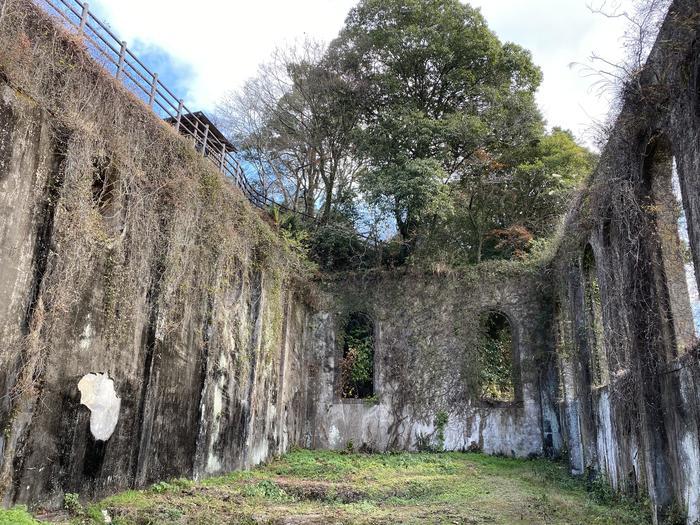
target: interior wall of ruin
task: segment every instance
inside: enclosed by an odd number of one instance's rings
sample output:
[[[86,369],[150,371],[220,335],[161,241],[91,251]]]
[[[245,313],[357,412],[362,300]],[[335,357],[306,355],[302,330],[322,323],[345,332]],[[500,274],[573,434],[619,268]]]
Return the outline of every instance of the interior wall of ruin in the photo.
[[[80,43],[27,1],[6,1],[0,13],[0,411],[0,497],[5,504],[21,502],[59,506],[66,491],[92,498],[119,490],[180,476],[199,477],[251,466],[305,441],[307,382],[302,340],[309,310],[291,276],[302,273],[295,259],[237,190],[195,150],[95,63]]]
[[[683,269],[688,260],[680,246],[677,225],[682,206],[673,202],[670,185],[675,161],[689,236],[691,257],[697,269],[700,256],[700,57],[696,40],[699,4],[694,1],[678,1],[673,4],[642,75],[627,88],[623,107],[602,156],[596,173],[568,218],[562,246],[555,261],[558,285],[554,295],[557,350],[559,365],[561,419],[572,470],[577,473],[600,472],[618,489],[650,498],[657,522],[673,512],[686,512],[689,524],[700,520],[700,363],[687,277]],[[599,300],[600,314],[596,320],[591,293]]]

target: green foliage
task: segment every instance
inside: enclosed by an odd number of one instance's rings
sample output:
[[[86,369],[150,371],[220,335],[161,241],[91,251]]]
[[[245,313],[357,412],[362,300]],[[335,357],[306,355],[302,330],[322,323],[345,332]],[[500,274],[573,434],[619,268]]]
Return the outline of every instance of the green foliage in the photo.
[[[419,452],[427,452],[432,453],[443,452],[445,447],[445,430],[450,416],[444,411],[438,411],[433,420],[434,431],[431,433],[416,432],[416,440],[415,444],[416,448]]]
[[[687,514],[684,508],[680,505],[674,502],[674,503],[667,512],[661,523],[664,525],[685,525],[688,523],[688,519]]]
[[[432,260],[439,260],[451,265],[478,263],[485,259],[524,258],[531,250],[534,242],[553,235],[573,193],[592,171],[596,157],[576,143],[569,132],[555,128],[550,134],[533,134],[530,141],[498,152],[483,149],[477,152],[478,161],[468,166],[469,174],[450,184],[451,210],[442,221],[437,221],[423,232],[425,239],[418,256]]]
[[[270,501],[279,502],[289,501],[290,499],[289,495],[274,482],[270,480],[262,480],[254,484],[248,484],[244,486],[243,495],[247,497],[258,498],[263,498]]]
[[[161,481],[156,483],[151,486],[151,490],[156,493],[161,493],[166,492],[172,490],[173,487],[169,483],[165,481]]]
[[[168,481],[161,481],[156,483],[152,485],[150,489],[152,492],[159,493],[171,492],[174,491],[189,487],[192,485],[192,481],[185,479],[175,479]]]
[[[70,514],[74,516],[82,514],[83,508],[80,502],[79,495],[75,493],[64,493],[63,505],[64,509]]]
[[[40,522],[34,519],[24,506],[17,506],[6,510],[0,508],[0,525],[39,525]]]
[[[482,320],[482,328],[479,338],[479,348],[480,394],[482,398],[498,401],[512,401],[514,397],[513,372],[513,348],[511,328],[507,319],[504,315],[497,313],[491,313]]]
[[[587,487],[590,499],[598,504],[604,505],[608,505],[616,501],[617,496],[608,479],[599,473],[596,473],[591,476],[589,474],[589,478],[592,478]]]
[[[219,120],[259,178],[260,190],[307,216],[292,227],[276,217],[292,250],[308,256],[324,270],[350,270],[410,263],[449,266],[479,263],[484,259],[524,259],[533,241],[551,235],[575,188],[590,172],[595,158],[566,131],[557,128],[547,134],[534,97],[543,77],[528,51],[514,44],[500,42],[477,10],[457,0],[363,0],[349,12],[344,28],[328,48],[313,42],[276,51],[271,60],[238,94],[231,95],[219,107]],[[358,223],[389,238],[381,249],[373,249],[356,232]]]
[[[427,515],[435,524],[468,523],[476,519],[485,523],[546,523],[635,525],[651,522],[639,506],[621,501],[600,504],[591,500],[584,481],[570,476],[565,465],[544,460],[527,460],[458,453],[436,453],[350,454],[343,452],[298,450],[263,466],[246,473],[237,473],[194,484],[188,490],[159,493],[150,490],[139,492],[140,497],[112,497],[98,504],[96,508],[108,508],[116,523],[149,523],[155,525],[171,523],[277,523],[285,521],[370,524],[381,523],[424,523]],[[72,523],[84,523],[84,517]],[[97,516],[92,523],[102,523]]]
[[[355,132],[358,149],[368,163],[362,175],[362,187],[371,202],[391,211],[404,241],[413,242],[420,226],[448,212],[450,204],[446,181],[467,176],[476,151],[485,148],[500,149],[502,144],[517,145],[542,129],[542,121],[534,102],[534,94],[541,80],[541,74],[527,51],[513,44],[502,44],[489,29],[478,11],[455,0],[428,2],[417,0],[364,0],[350,12],[344,28],[329,49],[329,61],[357,86],[362,86],[362,126]]]
[[[449,419],[448,414],[444,411],[439,411],[436,415],[433,423],[435,427],[437,446],[437,451],[443,451],[445,442],[445,435],[444,433]]]
[[[345,398],[369,398],[373,396],[374,363],[374,344],[370,324],[366,322],[363,316],[351,319],[343,335],[344,351],[340,369],[341,395]]]
[[[323,269],[336,271],[353,269],[365,266],[375,266],[376,254],[355,232],[352,224],[331,222],[326,224],[322,224],[312,230],[309,236],[308,243],[309,255]]]

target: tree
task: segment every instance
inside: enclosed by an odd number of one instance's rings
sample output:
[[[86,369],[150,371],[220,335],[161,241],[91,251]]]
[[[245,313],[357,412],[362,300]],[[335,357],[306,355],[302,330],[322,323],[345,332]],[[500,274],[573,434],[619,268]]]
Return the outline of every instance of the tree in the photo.
[[[359,167],[352,153],[351,132],[354,128],[358,117],[355,93],[344,80],[324,64],[325,46],[307,39],[302,45],[276,51],[270,62],[260,67],[258,75],[248,81],[239,93],[228,93],[217,109],[218,121],[237,148],[243,160],[257,171],[256,184],[264,194],[282,202],[291,209],[301,211],[309,217],[315,217],[320,211],[320,221],[327,222],[333,212],[335,203],[347,204],[353,185],[353,179]]]
[[[485,257],[518,257],[524,255],[532,238],[548,236],[553,232],[558,220],[566,209],[572,194],[593,170],[596,157],[585,148],[577,144],[570,132],[555,127],[551,133],[544,134],[538,139],[507,151],[495,159],[483,149],[475,154],[479,162],[471,164],[471,175],[450,183],[451,212],[430,230],[428,240],[423,252],[449,263],[480,262]]]
[[[328,60],[360,93],[362,104],[362,123],[356,134],[357,151],[367,163],[361,177],[361,186],[369,202],[391,211],[405,245],[410,249],[415,247],[419,232],[425,224],[438,222],[449,206],[449,183],[472,175],[473,169],[481,170],[480,151],[496,158],[509,149],[531,141],[542,129],[542,120],[534,101],[534,94],[541,80],[541,74],[527,51],[514,44],[502,44],[489,29],[478,11],[455,0],[363,0],[349,15],[339,36],[330,46]]]

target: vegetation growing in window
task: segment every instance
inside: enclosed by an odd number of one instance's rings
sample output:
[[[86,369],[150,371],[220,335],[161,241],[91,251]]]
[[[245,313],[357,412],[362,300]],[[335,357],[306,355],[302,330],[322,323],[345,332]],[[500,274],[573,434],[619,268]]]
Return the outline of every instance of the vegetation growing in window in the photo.
[[[372,330],[372,324],[368,317],[363,314],[353,314],[347,324],[343,337],[343,356],[340,368],[340,382],[341,396],[345,398],[364,399],[373,398],[374,394],[374,346]]]
[[[513,377],[513,342],[511,326],[506,316],[498,312],[492,312],[484,316],[481,325],[481,331],[479,339],[480,381],[480,394],[483,399],[498,401],[512,401],[516,398]]]

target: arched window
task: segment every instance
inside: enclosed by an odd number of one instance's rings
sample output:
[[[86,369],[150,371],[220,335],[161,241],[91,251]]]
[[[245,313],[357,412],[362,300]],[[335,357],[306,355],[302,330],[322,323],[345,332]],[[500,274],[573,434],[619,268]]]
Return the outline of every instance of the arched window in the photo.
[[[342,334],[343,355],[340,368],[340,390],[342,398],[351,399],[366,399],[374,396],[374,348],[373,325],[371,318],[364,313],[353,313],[349,317]]]
[[[700,300],[698,296],[695,270],[689,251],[689,241],[683,203],[683,198],[677,165],[672,153],[670,142],[660,134],[651,140],[645,152],[643,167],[643,180],[646,200],[645,209],[650,216],[656,230],[654,236],[657,240],[657,249],[661,256],[659,267],[658,281],[665,284],[665,293],[661,295],[663,318],[669,320],[668,327],[672,328],[677,352],[682,352],[696,342],[697,332],[694,318],[700,317]]]
[[[586,328],[586,340],[589,348],[590,360],[590,366],[593,384],[597,386],[609,384],[609,369],[606,349],[604,341],[602,300],[595,258],[591,244],[587,244],[582,257],[582,269],[584,284],[584,297]]]
[[[680,182],[677,164],[674,156],[672,164],[672,190],[676,205],[677,223],[677,229],[681,246],[686,281],[693,318],[694,336],[697,338],[700,333],[700,294],[696,277],[696,270],[693,256],[691,252],[690,239],[686,215],[683,202],[683,194]]]
[[[507,402],[515,400],[514,359],[514,343],[511,325],[506,315],[497,311],[492,311],[482,316],[480,327],[479,363],[480,379],[479,383],[481,398],[487,400]]]
[[[123,209],[117,170],[111,162],[109,158],[101,157],[93,160],[92,197],[93,204],[103,219],[106,230],[109,235],[118,235],[123,231],[124,225],[124,216],[125,210]]]

